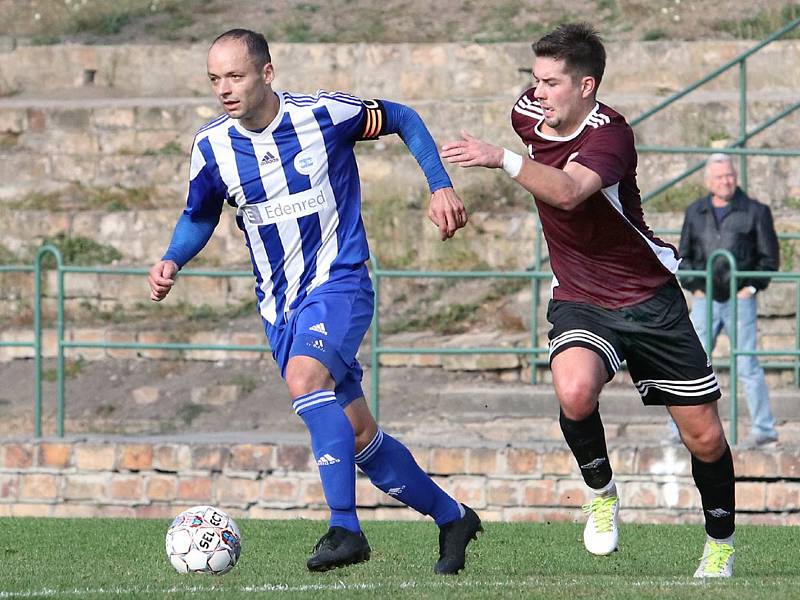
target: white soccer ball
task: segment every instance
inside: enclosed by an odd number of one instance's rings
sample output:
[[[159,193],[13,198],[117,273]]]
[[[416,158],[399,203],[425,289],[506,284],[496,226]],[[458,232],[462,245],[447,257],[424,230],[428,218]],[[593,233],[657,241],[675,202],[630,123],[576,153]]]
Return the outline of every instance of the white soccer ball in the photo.
[[[186,510],[175,517],[166,534],[166,552],[172,566],[180,573],[204,573],[221,575],[232,569],[238,560],[241,550],[241,535],[236,522],[224,512],[214,506],[196,506]]]

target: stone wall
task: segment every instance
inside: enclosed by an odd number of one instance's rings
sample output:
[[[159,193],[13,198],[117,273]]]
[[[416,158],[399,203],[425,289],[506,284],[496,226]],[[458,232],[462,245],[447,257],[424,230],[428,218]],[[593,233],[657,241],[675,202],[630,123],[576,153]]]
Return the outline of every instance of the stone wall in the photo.
[[[73,439],[53,441],[6,440],[0,443],[0,516],[133,517],[169,518],[187,506],[211,503],[240,518],[326,518],[327,514],[315,464],[307,445],[298,443],[246,443],[230,440],[207,443],[158,440]],[[579,520],[580,506],[589,499],[570,452],[559,444],[513,448],[467,447],[411,448],[419,464],[453,495],[476,509],[486,521],[551,520]],[[701,523],[700,500],[691,480],[689,455],[681,448],[619,446],[610,450],[623,501],[622,520],[628,522]],[[766,451],[736,451],[738,523],[800,525],[800,448]],[[413,519],[419,516],[377,490],[362,476],[357,481],[358,512],[365,519]]]
[[[272,44],[271,51],[279,86],[288,89],[340,89],[368,97],[391,94],[407,100],[437,97],[461,97],[484,98],[511,93],[529,81],[528,74],[533,58],[528,42],[484,44],[432,43],[356,44]],[[94,71],[92,86],[119,95],[132,94],[144,97],[197,97],[209,94],[205,65],[207,45],[69,45],[23,46],[0,52],[0,92],[5,96],[28,94],[51,97],[51,92],[87,87],[86,71]],[[602,88],[625,93],[658,93],[665,96],[700,78],[755,45],[750,41],[712,40],[679,42],[669,41],[607,43],[608,60]],[[748,81],[754,90],[791,94],[800,75],[800,41],[781,39],[748,59]],[[735,91],[738,72],[734,69],[710,82],[706,89],[712,92]]]
[[[209,94],[204,65],[206,46],[85,46],[20,47],[0,54],[0,240],[8,250],[21,254],[44,237],[60,232],[87,237],[120,250],[123,264],[148,264],[162,253],[184,201],[192,132],[220,110]],[[454,138],[462,127],[511,147],[520,147],[509,123],[509,111],[519,92],[529,85],[530,47],[526,44],[343,44],[280,44],[273,49],[278,87],[312,92],[315,88],[343,89],[364,97],[387,97],[412,104],[421,113],[438,141]],[[357,145],[364,192],[364,212],[375,254],[385,262],[402,263],[413,249],[415,268],[441,267],[453,253],[496,268],[525,268],[532,255],[530,197],[498,171],[449,169],[473,217],[471,226],[448,244],[438,244],[434,230],[424,223],[425,184],[417,166],[394,135],[381,140]],[[644,42],[609,45],[609,63],[600,96],[631,118],[750,46],[748,42]],[[735,74],[726,74],[635,129],[639,144],[706,145],[713,139],[736,136],[738,115]],[[793,83],[800,77],[800,41],[778,41],[749,60],[749,124],[755,124],[796,99]],[[791,198],[800,198],[800,159],[750,158],[750,192],[773,207],[780,230],[800,231]],[[77,184],[92,189],[147,188],[154,196],[156,208],[118,210],[111,206],[93,210],[74,197],[68,205],[41,198],[30,207],[31,196],[70,189]],[[650,190],[695,162],[696,156],[642,154],[638,170],[640,188]],[[247,258],[228,209],[202,260],[225,266]],[[752,146],[793,147],[800,128],[799,111],[753,140]]]
[[[0,52],[0,246],[22,257],[45,238],[62,233],[72,238],[86,237],[120,251],[123,265],[148,266],[161,255],[184,202],[189,142],[195,129],[219,111],[209,93],[204,66],[206,45],[189,46],[78,46],[21,47]],[[420,112],[439,141],[453,138],[462,127],[514,148],[519,143],[509,125],[509,110],[520,91],[529,85],[530,45],[516,44],[277,44],[273,49],[278,87],[312,92],[315,88],[343,89],[364,97],[387,97],[412,104]],[[433,270],[472,269],[522,270],[533,263],[534,218],[528,196],[499,171],[449,169],[471,213],[470,226],[443,245],[425,217],[426,190],[417,165],[393,135],[374,143],[357,145],[364,192],[363,210],[373,252],[387,266]],[[750,42],[662,42],[609,44],[609,61],[600,96],[629,116],[638,114],[751,46]],[[737,134],[736,74],[732,71],[635,130],[639,143],[705,145],[713,138]],[[87,311],[127,311],[148,297],[143,278],[69,274],[66,278],[67,339],[78,341],[175,341],[148,331],[111,331],[101,327],[76,328]],[[800,41],[776,42],[748,61],[749,121],[753,125],[796,99],[795,83],[800,77]],[[774,208],[779,231],[800,231],[800,216],[784,201],[800,197],[798,159],[750,158],[750,190]],[[157,207],[122,210],[89,208],[78,198],[65,206],[46,198],[31,208],[31,196],[69,188],[77,183],[90,188],[153,188]],[[761,330],[764,349],[784,348],[793,344],[794,299],[792,286],[773,284],[759,302],[764,319]],[[227,307],[252,300],[252,279],[197,279],[176,287],[169,301]],[[246,251],[228,208],[211,242],[191,265],[248,269]],[[30,312],[33,284],[30,274],[0,274],[0,318],[11,321]],[[696,156],[640,156],[639,187],[649,190],[694,162]],[[752,145],[793,147],[800,131],[800,111],[760,136]],[[163,351],[81,350],[84,358],[171,356]],[[191,340],[252,340],[252,327],[242,332],[198,331]],[[647,213],[653,227],[679,228],[681,213]],[[32,328],[7,326],[0,333],[1,341],[29,341]],[[523,326],[530,324],[529,293],[514,305]],[[30,356],[29,348],[0,348],[0,360]],[[45,283],[47,312],[54,313],[52,273]],[[53,354],[54,335],[45,333],[45,354]],[[195,352],[189,357],[208,359],[213,353]],[[726,353],[724,337],[717,353]]]
[[[6,204],[30,191],[50,191],[78,180],[87,185],[154,185],[180,207],[187,169],[185,158],[193,131],[220,110],[210,97],[204,65],[206,46],[66,46],[24,47],[0,54],[0,199]],[[508,122],[513,101],[530,83],[531,52],[528,44],[331,44],[277,45],[274,50],[278,87],[310,92],[318,88],[345,90],[364,97],[382,97],[410,103],[422,114],[438,141],[452,139],[463,128],[513,147],[519,144]],[[751,43],[729,42],[646,42],[609,45],[609,64],[599,97],[632,118],[747,49]],[[713,139],[738,135],[737,81],[735,69],[635,129],[639,144],[706,145]],[[792,85],[800,76],[800,42],[781,40],[750,59],[748,70],[749,100],[748,121],[752,126],[791,103],[797,94]],[[385,151],[382,143],[361,145],[361,165],[367,195],[402,198],[417,197],[424,187],[413,159],[401,153]],[[750,158],[752,192],[777,206],[784,197],[800,197],[800,173],[792,159]],[[642,156],[639,172],[641,188],[647,191],[694,163],[696,156]],[[752,141],[754,146],[792,147],[800,121],[796,113]],[[455,176],[463,189],[491,187],[495,174],[472,172]],[[95,73],[89,86],[86,72]]]

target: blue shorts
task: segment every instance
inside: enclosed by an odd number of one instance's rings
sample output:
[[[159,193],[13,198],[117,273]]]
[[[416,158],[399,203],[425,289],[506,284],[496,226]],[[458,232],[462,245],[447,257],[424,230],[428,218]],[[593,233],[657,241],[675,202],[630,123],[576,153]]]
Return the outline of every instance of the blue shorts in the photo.
[[[354,400],[364,396],[361,384],[363,371],[355,356],[373,318],[374,294],[368,271],[365,266],[347,275],[327,282],[314,290],[295,308],[291,311],[287,319],[273,325],[264,320],[264,327],[272,349],[272,353],[284,379],[289,358],[295,356],[310,356],[325,365],[335,382],[334,389],[338,403],[344,407]]]

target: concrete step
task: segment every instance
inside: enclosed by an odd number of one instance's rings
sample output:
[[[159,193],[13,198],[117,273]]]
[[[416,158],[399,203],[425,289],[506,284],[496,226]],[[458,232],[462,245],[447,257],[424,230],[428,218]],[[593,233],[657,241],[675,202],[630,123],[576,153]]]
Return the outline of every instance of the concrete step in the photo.
[[[187,434],[204,432],[245,431],[262,435],[305,435],[302,423],[291,411],[285,389],[273,362],[267,356],[257,360],[230,357],[220,361],[149,361],[120,359],[88,362],[66,382],[66,429],[70,434],[99,433],[130,435],[172,432]],[[465,444],[486,447],[526,446],[544,443],[565,451],[558,420],[558,405],[551,385],[492,380],[484,373],[447,371],[419,368],[384,368],[381,372],[381,427],[408,442],[428,445],[432,439],[443,446]],[[601,410],[608,442],[613,447],[629,445],[659,445],[666,436],[666,412],[661,407],[644,407],[631,384],[620,377],[605,388],[601,397]],[[18,435],[31,429],[33,408],[32,367],[29,360],[0,363],[0,377],[8,383],[0,393],[0,435]],[[782,446],[800,446],[800,391],[794,387],[771,387],[771,403],[776,417]],[[51,433],[55,420],[53,382],[44,382],[43,418],[46,432]],[[745,437],[750,425],[743,397],[739,400],[738,437]],[[731,431],[729,400],[726,389],[719,408],[726,430]],[[370,380],[371,371],[366,365],[365,382]]]
[[[524,383],[484,384],[470,382],[469,386],[451,385],[437,394],[436,411],[444,413],[457,413],[466,417],[490,413],[499,413],[511,418],[553,417],[554,395],[550,385],[532,385]],[[603,418],[618,422],[660,422],[663,415],[653,415],[660,408],[643,405],[638,394],[627,377],[618,377],[604,389],[600,399]],[[782,387],[771,390],[770,397],[773,413],[777,420],[792,420],[800,416],[800,388]],[[730,418],[730,400],[726,393],[720,403],[720,413],[723,418]],[[739,412],[746,411],[746,406],[739,406]]]
[[[312,81],[318,88],[347,90],[359,96],[410,99],[453,96],[454,86],[461,97],[482,98],[488,93],[515,90],[526,84],[533,57],[528,43],[466,44],[446,43],[442,44],[274,44],[271,48],[278,86],[287,89],[307,89]],[[118,45],[112,46],[71,44],[46,46],[25,46],[0,52],[1,95],[38,95],[68,92],[90,87],[98,94],[117,96],[133,92],[149,96],[201,96],[209,93],[205,65],[207,45]],[[669,94],[700,78],[754,45],[752,41],[712,40],[676,43],[668,40],[649,42],[612,42],[607,44],[608,61],[603,90]],[[800,43],[796,40],[780,40],[748,59],[748,80],[753,89],[790,90],[800,76]],[[708,90],[735,90],[737,73],[735,69],[711,82]]]

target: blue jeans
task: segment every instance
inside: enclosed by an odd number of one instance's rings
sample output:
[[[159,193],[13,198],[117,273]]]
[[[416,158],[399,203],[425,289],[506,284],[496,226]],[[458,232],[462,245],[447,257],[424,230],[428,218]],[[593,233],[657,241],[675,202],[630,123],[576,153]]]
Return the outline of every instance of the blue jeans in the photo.
[[[737,372],[745,390],[746,399],[752,423],[752,434],[758,437],[776,436],[775,421],[770,407],[768,390],[765,380],[764,372],[756,355],[738,355],[737,360]],[[730,300],[726,302],[713,301],[712,312],[712,347],[707,349],[706,311],[707,297],[693,296],[690,318],[702,344],[710,356],[720,332],[724,329],[727,335],[730,330]],[[737,345],[739,350],[756,351],[757,339],[757,304],[755,296],[743,299],[738,297],[737,316],[738,320]]]

